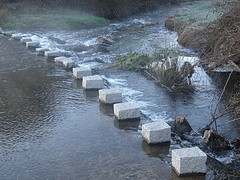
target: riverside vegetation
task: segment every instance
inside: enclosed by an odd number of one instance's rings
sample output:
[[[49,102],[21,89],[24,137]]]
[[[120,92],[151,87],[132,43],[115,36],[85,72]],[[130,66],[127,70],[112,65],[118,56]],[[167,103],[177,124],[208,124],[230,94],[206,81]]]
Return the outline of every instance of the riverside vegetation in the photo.
[[[212,122],[214,122],[217,130],[217,119],[229,113],[233,114],[233,120],[230,121],[235,124],[240,133],[240,96],[239,89],[240,91],[239,83],[240,61],[240,0],[204,0],[179,10],[176,14],[167,18],[165,24],[169,29],[177,31],[179,36],[178,42],[184,46],[190,48],[192,48],[200,53],[201,57],[201,63],[209,72],[218,67],[230,67],[233,71],[229,73],[225,72],[225,76],[228,76],[228,79],[223,90],[222,94],[224,93],[228,95],[228,102],[226,105],[226,112],[220,112],[219,116],[215,118],[217,108],[217,105],[214,113]],[[240,140],[237,136],[234,144],[238,144],[235,147],[235,151],[239,152],[239,145]],[[225,92],[227,84],[231,82],[233,89],[229,92]],[[220,102],[221,97],[219,99]]]
[[[192,91],[193,87],[191,84],[191,77],[194,72],[194,67],[188,62],[183,63],[185,64],[180,64],[178,59],[177,52],[167,49],[161,50],[163,51],[156,52],[150,56],[150,55],[142,53],[131,52],[124,55],[117,56],[115,59],[116,63],[115,66],[124,69],[143,72],[154,79],[162,86],[166,88],[170,91]]]

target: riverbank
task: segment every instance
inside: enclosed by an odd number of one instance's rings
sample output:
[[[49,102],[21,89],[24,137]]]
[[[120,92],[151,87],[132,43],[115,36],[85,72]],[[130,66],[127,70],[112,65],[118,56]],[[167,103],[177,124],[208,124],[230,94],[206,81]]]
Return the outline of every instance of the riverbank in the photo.
[[[6,7],[0,10],[0,23],[3,29],[12,30],[43,30],[68,30],[79,29],[99,27],[108,25],[111,22],[108,19],[100,17],[95,16],[82,10],[73,9],[67,8],[47,8],[29,5],[25,6],[24,4],[19,4],[12,8]]]
[[[223,67],[227,65],[232,66],[232,69],[236,71],[240,71],[239,65],[240,63],[240,55],[239,51],[240,43],[239,23],[240,19],[240,2],[234,0],[230,1],[226,1],[204,0],[185,7],[177,11],[174,15],[167,18],[165,22],[166,27],[171,30],[177,31],[178,35],[179,35],[178,42],[185,47],[193,49],[201,54],[202,63],[207,69],[211,70],[217,67]]]
[[[139,0],[139,4],[134,1],[110,1],[112,2],[104,1],[91,1],[93,2],[87,1],[76,2],[60,0],[56,3],[55,1],[47,1],[49,2],[41,1],[34,2],[32,1],[25,0],[23,1],[16,1],[16,3],[10,3],[0,4],[0,26],[6,30],[12,30],[16,29],[27,30],[33,29],[50,30],[70,30],[77,29],[94,28],[107,25],[110,23],[110,19],[115,19],[125,17],[141,12],[155,8],[162,4],[184,2],[192,0],[162,0],[160,1],[154,0],[149,1]]]
[[[192,4],[177,11],[174,15],[167,18],[164,25],[169,29],[178,32],[178,42],[185,47],[193,49],[201,54],[201,59],[200,64],[209,72],[216,72],[221,74],[214,74],[214,76],[222,76],[225,84],[229,75],[229,83],[225,86],[229,85],[233,88],[224,89],[223,92],[228,98],[229,103],[226,104],[226,109],[225,111],[233,114],[232,120],[235,124],[237,129],[240,129],[239,113],[240,115],[239,106],[240,108],[239,97],[239,88],[240,56],[240,33],[239,29],[240,15],[240,1],[223,1],[205,0]],[[234,148],[239,153],[239,145]],[[239,137],[236,137],[236,142],[239,141]],[[233,71],[233,74],[229,73]]]

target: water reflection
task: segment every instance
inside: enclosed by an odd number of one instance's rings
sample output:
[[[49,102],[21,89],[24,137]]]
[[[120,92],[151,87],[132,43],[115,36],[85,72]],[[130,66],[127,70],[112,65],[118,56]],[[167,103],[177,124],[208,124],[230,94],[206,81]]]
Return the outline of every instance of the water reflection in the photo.
[[[99,103],[99,110],[102,114],[110,116],[114,116],[114,114],[113,105],[103,104],[105,103]]]
[[[138,128],[140,123],[140,119],[133,119],[125,121],[120,121],[116,119],[114,121],[114,127],[122,130],[129,130],[138,131]]]
[[[142,149],[149,157],[153,157],[160,158],[163,162],[166,157],[167,156],[169,155],[170,143],[170,142],[163,143],[150,145],[145,141],[143,139],[142,144]]]
[[[98,100],[98,96],[99,96],[98,90],[89,90],[83,89],[83,93],[85,97],[88,101],[94,101]]]
[[[82,89],[82,80],[80,80],[74,79],[73,83],[73,87],[76,89]]]
[[[195,175],[187,176],[179,177],[173,169],[172,171],[172,180],[205,180],[205,175]]]

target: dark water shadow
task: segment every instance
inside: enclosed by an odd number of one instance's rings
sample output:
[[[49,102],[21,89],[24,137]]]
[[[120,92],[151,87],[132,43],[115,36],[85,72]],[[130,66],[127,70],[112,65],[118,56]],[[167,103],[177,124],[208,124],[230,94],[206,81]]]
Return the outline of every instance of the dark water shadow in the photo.
[[[80,80],[74,79],[73,83],[73,87],[76,89],[83,89],[82,86],[82,80]]]
[[[172,171],[172,180],[205,180],[205,175],[201,174],[202,175],[196,175],[182,176],[181,177],[177,175],[175,171],[173,169]]]
[[[168,156],[170,147],[170,142],[163,143],[150,145],[145,141],[143,139],[142,144],[142,148],[143,152],[149,156],[149,157],[153,157],[161,159],[163,161],[166,156]]]
[[[83,93],[85,97],[89,100],[94,100],[94,101],[98,100],[98,96],[99,96],[98,90],[89,90],[83,89]]]
[[[139,126],[140,122],[140,119],[133,119],[124,121],[120,121],[116,119],[114,121],[114,127],[118,129],[125,130],[129,130],[138,131]]]
[[[99,106],[99,111],[103,114],[109,116],[114,116],[114,112],[113,105],[101,103],[100,101]]]

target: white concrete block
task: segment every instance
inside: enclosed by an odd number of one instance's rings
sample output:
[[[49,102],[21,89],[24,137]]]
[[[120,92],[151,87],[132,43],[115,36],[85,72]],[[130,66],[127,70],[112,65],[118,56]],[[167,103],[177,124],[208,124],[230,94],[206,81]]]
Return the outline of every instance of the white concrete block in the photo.
[[[39,48],[40,47],[40,43],[35,41],[31,41],[33,42],[26,42],[26,47],[29,48]]]
[[[101,89],[103,90],[99,90],[99,99],[100,101],[105,103],[108,104],[121,103],[122,101],[122,92],[120,90],[116,89]]]
[[[61,65],[67,69],[71,69],[71,68],[75,67],[75,63],[72,59],[62,56],[54,58],[55,63]]]
[[[124,102],[126,103],[122,103],[114,104],[114,114],[117,119],[120,120],[135,119],[140,118],[140,111],[138,106],[130,102]]]
[[[12,33],[5,31],[7,32],[3,31],[2,33],[3,35],[11,37],[12,35]]]
[[[206,172],[206,167],[207,155],[197,147],[192,147],[194,148],[185,148],[172,150],[172,166],[176,173],[180,176],[180,175],[199,174],[205,174]]]
[[[43,56],[47,50],[48,51],[50,50],[47,48],[36,48],[36,54],[38,55],[42,55]]]
[[[56,50],[52,51],[46,51],[44,55],[45,55],[45,57],[49,58],[53,58],[61,56],[69,56],[67,57],[71,56],[69,52],[65,51],[61,51]]]
[[[13,34],[11,37],[16,40],[18,40],[22,39],[22,36],[17,34]]]
[[[85,66],[81,67],[73,68],[73,75],[75,79],[81,79],[85,76],[91,76],[92,75],[91,70],[92,69],[88,66]]]
[[[170,142],[171,140],[171,128],[166,122],[162,121],[158,122],[154,122],[145,124],[142,125],[142,135],[144,140],[149,144],[154,144],[166,142]]]
[[[103,87],[103,79],[100,77],[102,76],[96,75],[92,76],[87,76],[83,77],[82,86],[86,89],[102,89]]]
[[[30,38],[26,37],[22,37],[20,40],[21,43],[31,42],[33,40]]]

